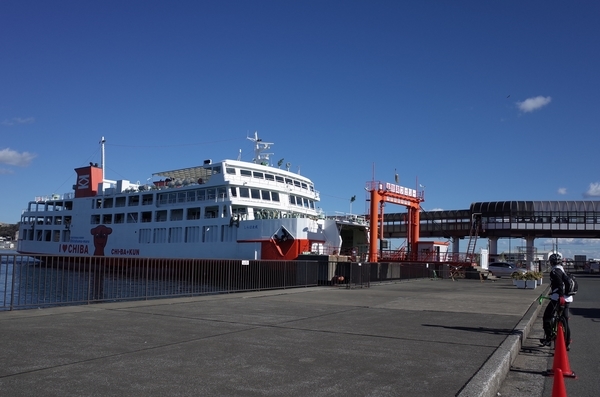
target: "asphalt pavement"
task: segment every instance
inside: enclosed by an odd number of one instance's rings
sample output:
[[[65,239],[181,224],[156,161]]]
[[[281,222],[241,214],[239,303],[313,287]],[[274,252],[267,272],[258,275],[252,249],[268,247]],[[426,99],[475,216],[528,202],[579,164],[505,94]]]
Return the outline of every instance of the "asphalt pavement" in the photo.
[[[548,285],[532,289],[517,289],[509,278],[496,281],[429,279],[373,285],[368,288],[349,288],[338,286],[274,290],[184,298],[112,303],[0,312],[0,391],[7,396],[349,396],[496,396],[520,351],[522,340],[526,340],[541,308],[535,300]]]
[[[567,356],[569,366],[576,375],[576,379],[568,378],[564,380],[565,392],[567,396],[590,397],[600,396],[600,345],[597,340],[600,333],[600,274],[576,273],[579,289],[570,308],[570,324],[572,340],[571,348]],[[519,354],[513,363],[499,391],[499,397],[552,397],[555,379],[546,372],[553,367],[554,360],[554,347],[540,347],[539,339],[543,337],[542,324],[542,312],[539,312],[531,331],[524,340]]]

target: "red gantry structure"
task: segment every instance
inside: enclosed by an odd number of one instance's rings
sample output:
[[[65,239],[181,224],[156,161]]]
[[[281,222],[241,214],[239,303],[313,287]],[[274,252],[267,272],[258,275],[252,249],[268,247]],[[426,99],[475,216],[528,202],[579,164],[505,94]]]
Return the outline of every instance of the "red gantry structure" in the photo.
[[[407,239],[407,246],[409,250],[408,260],[413,256],[416,258],[418,248],[420,220],[419,216],[420,208],[420,203],[424,201],[424,192],[390,183],[378,181],[372,181],[367,183],[366,190],[370,192],[370,205],[369,209],[370,225],[371,234],[369,244],[369,262],[378,262],[378,253],[377,244],[379,239],[383,237],[383,214],[384,202],[406,206],[408,212]]]

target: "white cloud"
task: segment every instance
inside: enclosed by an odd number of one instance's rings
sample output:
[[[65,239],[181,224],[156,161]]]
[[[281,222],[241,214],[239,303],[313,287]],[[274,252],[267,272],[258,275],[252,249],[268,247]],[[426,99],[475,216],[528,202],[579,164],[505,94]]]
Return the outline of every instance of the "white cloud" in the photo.
[[[28,152],[24,152],[20,153],[7,148],[0,150],[0,163],[18,166],[28,166],[33,159],[36,155]]]
[[[517,102],[518,109],[524,112],[531,112],[535,110],[539,109],[547,105],[551,102],[551,97],[536,96],[538,97],[529,98],[522,102]]]
[[[8,126],[12,126],[18,124],[30,124],[35,122],[35,118],[33,117],[23,118],[18,117],[7,120],[9,119],[2,121],[2,125]]]
[[[13,174],[13,171],[9,169],[1,168],[0,169],[0,175],[7,174]]]
[[[600,196],[600,182],[596,182],[594,183],[590,183],[588,190],[582,195],[585,197],[596,197]]]
[[[566,195],[567,193],[567,189],[565,188],[559,188],[558,190],[558,194],[562,195]]]

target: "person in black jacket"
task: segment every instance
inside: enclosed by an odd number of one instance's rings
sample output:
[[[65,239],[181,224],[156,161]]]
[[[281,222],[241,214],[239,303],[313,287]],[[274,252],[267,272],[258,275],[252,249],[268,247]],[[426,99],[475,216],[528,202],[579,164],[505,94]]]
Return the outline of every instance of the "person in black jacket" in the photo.
[[[571,341],[570,334],[570,328],[568,323],[569,315],[569,308],[570,304],[573,300],[573,296],[569,296],[565,295],[565,284],[569,281],[562,265],[562,257],[558,254],[553,254],[549,257],[549,261],[552,268],[550,275],[550,301],[543,314],[543,327],[545,334],[544,338],[539,341],[544,346],[550,346],[552,341],[551,339],[552,331],[552,320],[553,314],[558,305],[564,306],[563,316],[565,319],[565,335],[567,343],[567,350],[569,350]]]

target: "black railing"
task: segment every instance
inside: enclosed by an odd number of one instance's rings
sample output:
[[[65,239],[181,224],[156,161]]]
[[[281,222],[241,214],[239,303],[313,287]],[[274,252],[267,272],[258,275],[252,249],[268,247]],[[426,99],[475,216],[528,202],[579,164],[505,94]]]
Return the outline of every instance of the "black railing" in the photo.
[[[0,310],[9,310],[25,308],[83,304],[112,301],[139,300],[261,290],[317,286],[318,263],[313,261],[265,261],[173,259],[135,259],[92,257],[62,257],[56,256],[32,257],[20,255],[0,255]]]
[[[338,262],[335,266],[334,276],[331,283],[343,286],[348,288],[357,287],[370,287],[371,283],[376,283],[405,280],[431,278],[429,279],[444,278],[450,278],[449,264],[435,263],[426,264],[422,263],[413,263],[407,262],[403,263],[393,262],[366,263],[352,262]]]
[[[330,262],[331,257],[322,256],[317,260],[277,261],[243,260],[157,259],[126,258],[41,256],[36,257],[14,254],[0,254],[0,310],[9,310],[118,301],[128,301],[264,290],[330,285],[344,286],[348,288],[367,287],[372,283],[422,278],[447,278],[449,265],[440,263],[406,263]]]

